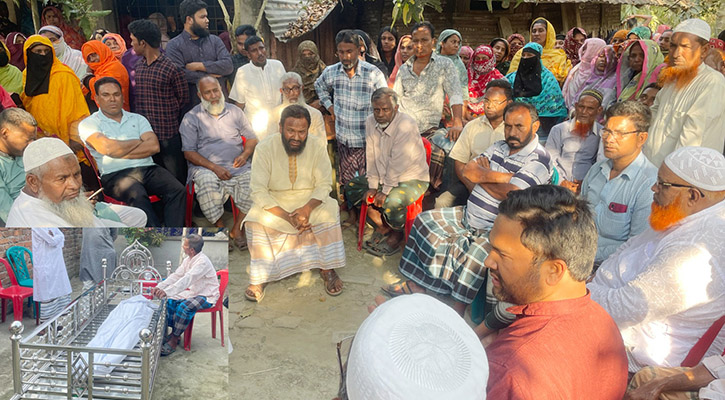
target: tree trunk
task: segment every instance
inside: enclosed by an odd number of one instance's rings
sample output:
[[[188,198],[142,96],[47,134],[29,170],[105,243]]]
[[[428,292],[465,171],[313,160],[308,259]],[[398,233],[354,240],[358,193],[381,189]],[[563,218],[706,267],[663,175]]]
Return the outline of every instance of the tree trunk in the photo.
[[[234,0],[234,13],[233,24],[235,28],[243,24],[248,24],[253,25],[255,22],[260,10],[261,4],[261,0]]]

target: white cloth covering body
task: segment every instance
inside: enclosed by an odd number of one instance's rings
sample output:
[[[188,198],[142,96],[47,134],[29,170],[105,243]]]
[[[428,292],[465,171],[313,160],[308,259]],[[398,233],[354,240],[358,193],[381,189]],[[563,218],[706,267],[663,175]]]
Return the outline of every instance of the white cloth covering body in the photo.
[[[57,228],[32,228],[33,275],[33,295],[34,301],[45,302],[70,294],[72,290],[68,276],[63,255],[64,241],[64,234]]]

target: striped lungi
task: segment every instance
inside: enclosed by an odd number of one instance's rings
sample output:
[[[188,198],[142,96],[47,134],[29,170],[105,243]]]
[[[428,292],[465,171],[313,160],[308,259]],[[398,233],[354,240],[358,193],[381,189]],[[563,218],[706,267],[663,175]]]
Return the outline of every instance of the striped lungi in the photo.
[[[488,241],[488,231],[471,228],[468,224],[466,218],[465,206],[426,211],[419,214],[414,223],[405,247],[399,267],[401,274],[421,286],[438,294],[450,295],[456,300],[470,305],[486,280],[486,269],[483,264],[488,252],[483,247]]]
[[[338,143],[338,150],[339,164],[338,179],[342,187],[345,185],[351,180],[357,176],[362,176],[366,174],[366,151],[364,147],[358,148],[349,147],[339,142]]]
[[[53,318],[59,314],[70,304],[71,300],[71,294],[67,294],[53,299],[46,302],[40,302],[40,312],[39,321],[41,324],[46,321]]]
[[[250,284],[255,285],[282,279],[300,272],[315,268],[326,269],[345,267],[345,253],[339,221],[334,223],[325,223],[313,225],[311,229],[302,233],[290,234],[268,228],[256,222],[246,222],[245,226],[250,256]]]
[[[231,195],[235,205],[242,213],[247,214],[252,205],[250,184],[251,174],[251,168],[238,175],[234,175],[230,180],[222,180],[213,172],[205,168],[196,168],[192,176],[195,186],[196,198],[205,217],[212,223],[217,222],[222,216],[224,212],[224,203]]]

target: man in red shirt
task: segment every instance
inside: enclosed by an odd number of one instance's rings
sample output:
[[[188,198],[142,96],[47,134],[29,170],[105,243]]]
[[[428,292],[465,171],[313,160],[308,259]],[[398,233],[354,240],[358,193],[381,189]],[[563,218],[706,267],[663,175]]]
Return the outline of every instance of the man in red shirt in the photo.
[[[507,309],[518,317],[511,325],[502,330],[486,350],[490,366],[487,394],[490,399],[622,399],[627,383],[627,360],[622,339],[615,323],[602,307],[592,301],[585,284],[591,273],[596,250],[597,234],[592,214],[585,200],[579,200],[569,191],[559,186],[543,185],[509,193],[508,198],[499,205],[499,212],[489,237],[490,245],[489,254],[484,263],[491,271],[494,295],[500,300],[518,305]]]

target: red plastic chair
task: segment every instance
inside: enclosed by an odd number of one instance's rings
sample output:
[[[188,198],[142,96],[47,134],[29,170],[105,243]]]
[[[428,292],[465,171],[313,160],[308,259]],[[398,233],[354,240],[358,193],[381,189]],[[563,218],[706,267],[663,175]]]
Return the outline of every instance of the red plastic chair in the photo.
[[[422,203],[424,195],[421,195],[416,201],[407,206],[406,215],[406,221],[404,230],[405,234],[406,241],[416,217],[422,212]],[[360,212],[358,235],[358,241],[357,250],[361,252],[366,223],[367,209],[369,204],[372,204],[373,198],[369,197],[362,202]],[[421,137],[426,153],[426,163],[430,166],[431,156],[431,143],[426,138]]]
[[[217,276],[220,280],[219,287],[219,297],[215,305],[210,308],[198,310],[197,313],[211,313],[212,329],[212,338],[216,338],[216,312],[219,311],[219,316],[221,336],[221,344],[223,348],[225,346],[224,339],[223,310],[223,301],[225,292],[228,282],[228,269],[217,271]],[[184,332],[184,348],[186,351],[190,351],[190,347],[194,320],[194,316]]]
[[[99,187],[103,188],[99,171],[97,166],[96,161],[92,156],[89,149],[84,146],[84,153],[90,164],[96,176],[98,183]],[[127,204],[119,200],[114,199],[103,191],[103,201],[110,204],[127,205]],[[148,196],[151,203],[155,203],[161,201],[159,197],[155,195]]]
[[[714,341],[725,324],[725,316],[722,316],[720,319],[716,320],[696,343],[687,355],[681,364],[681,367],[695,367],[701,360]],[[722,354],[725,355],[725,350]]]
[[[190,183],[187,183],[186,188],[186,199],[185,222],[185,227],[192,227],[193,206],[193,202],[195,194],[195,186],[193,180],[190,180]],[[239,211],[234,204],[234,201],[232,196],[229,197],[231,203],[234,221],[236,223],[239,213]],[[242,138],[243,150],[246,143],[246,139],[243,135]]]
[[[13,304],[13,313],[15,321],[22,320],[23,310],[23,303],[26,298],[32,298],[33,294],[33,288],[22,287],[18,285],[9,263],[4,258],[0,258],[0,262],[4,264],[11,281],[11,286],[6,288],[2,287],[2,283],[0,281],[0,289],[1,309],[2,315],[0,319],[2,323],[5,322],[6,316],[6,300],[11,300]],[[36,325],[39,324],[39,307],[37,302],[34,302]]]

